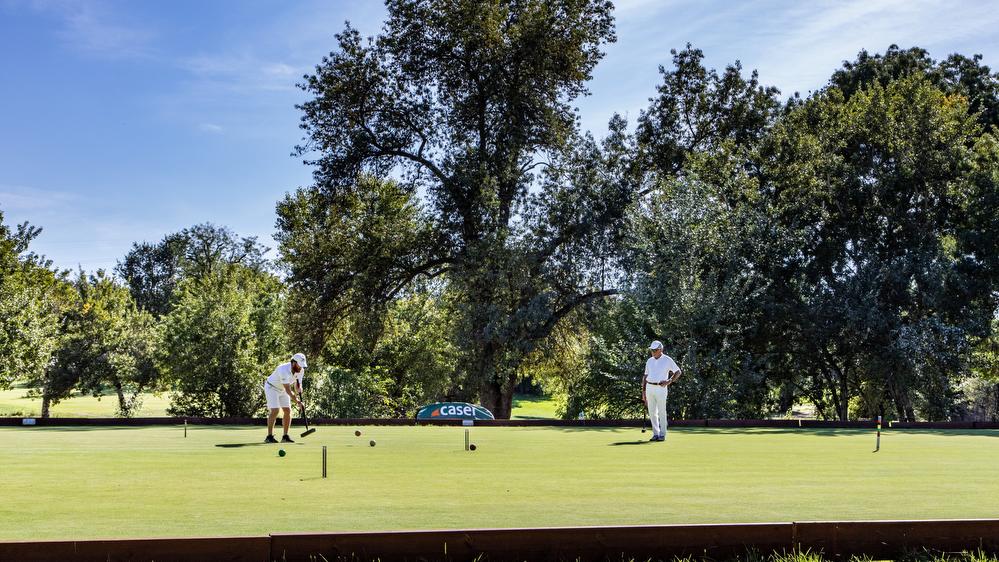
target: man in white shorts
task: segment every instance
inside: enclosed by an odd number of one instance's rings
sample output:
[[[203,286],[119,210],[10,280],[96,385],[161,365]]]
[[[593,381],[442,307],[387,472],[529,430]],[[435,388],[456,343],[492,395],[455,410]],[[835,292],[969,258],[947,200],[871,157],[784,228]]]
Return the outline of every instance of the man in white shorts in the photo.
[[[272,374],[267,377],[263,386],[269,412],[268,419],[268,434],[264,443],[278,443],[273,434],[274,427],[279,411],[283,411],[283,435],[281,442],[290,443],[294,442],[289,435],[291,419],[291,403],[293,399],[299,407],[304,408],[301,398],[302,384],[304,370],[307,366],[305,355],[297,352],[288,363],[284,363],[276,367]]]
[[[647,361],[642,382],[642,400],[647,406],[653,433],[651,441],[665,441],[668,422],[666,408],[668,393],[668,386],[677,380],[681,373],[679,368],[673,359],[663,354],[663,344],[659,341],[653,341],[650,346],[652,356]]]

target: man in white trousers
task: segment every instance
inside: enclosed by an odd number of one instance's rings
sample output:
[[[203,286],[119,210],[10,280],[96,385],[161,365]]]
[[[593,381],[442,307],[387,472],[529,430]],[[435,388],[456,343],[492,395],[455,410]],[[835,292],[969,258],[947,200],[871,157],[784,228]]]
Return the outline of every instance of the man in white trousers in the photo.
[[[264,383],[264,390],[268,411],[268,434],[264,443],[278,443],[272,434],[279,411],[283,411],[283,436],[281,442],[290,443],[294,442],[289,435],[291,416],[291,403],[293,399],[300,407],[304,408],[301,398],[302,380],[307,363],[304,354],[296,353],[289,362],[277,366],[271,375],[267,377]]]
[[[668,422],[666,408],[668,393],[668,387],[679,378],[681,371],[673,359],[663,353],[663,343],[657,340],[652,342],[649,348],[652,355],[647,361],[642,382],[642,400],[647,406],[653,433],[651,441],[665,441]]]

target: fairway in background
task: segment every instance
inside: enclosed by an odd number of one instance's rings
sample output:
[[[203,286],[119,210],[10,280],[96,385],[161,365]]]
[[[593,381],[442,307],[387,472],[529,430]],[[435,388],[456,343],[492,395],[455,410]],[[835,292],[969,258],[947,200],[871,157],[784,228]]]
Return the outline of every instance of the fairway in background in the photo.
[[[51,407],[51,417],[115,417],[117,398],[112,394],[106,395],[98,399],[92,396],[78,394]],[[27,398],[28,389],[22,386],[16,386],[10,390],[0,390],[0,417],[39,417],[41,409],[41,398]],[[511,419],[556,419],[556,407],[555,400],[548,397],[529,395],[515,395]],[[168,417],[166,410],[170,405],[169,393],[157,394],[143,393],[142,398],[142,406],[134,417]]]
[[[278,532],[734,522],[999,517],[999,481],[994,475],[999,462],[999,431],[889,431],[883,434],[881,452],[872,454],[874,435],[867,430],[672,428],[665,443],[648,443],[637,428],[547,428],[471,427],[471,439],[478,447],[474,453],[463,450],[464,427],[363,427],[361,437],[354,436],[355,427],[326,426],[311,437],[280,446],[262,445],[263,428],[191,426],[185,439],[182,426],[130,428],[60,427],[0,428],[0,466],[4,466],[4,501],[0,509],[0,540],[165,536],[255,535]],[[329,478],[321,479],[322,445],[329,450]],[[277,457],[277,448],[285,448],[287,457]]]
[[[547,396],[543,396],[520,394],[515,394],[513,400],[511,419],[557,419],[556,410],[556,403],[554,399]]]
[[[50,407],[50,417],[115,417],[117,405],[117,396],[110,394],[99,398],[86,394],[77,394]],[[16,386],[9,390],[0,390],[0,417],[39,417],[41,410],[41,398],[28,398],[26,388]],[[141,393],[142,407],[136,412],[135,417],[167,417],[166,409],[170,406],[169,393],[157,394]]]

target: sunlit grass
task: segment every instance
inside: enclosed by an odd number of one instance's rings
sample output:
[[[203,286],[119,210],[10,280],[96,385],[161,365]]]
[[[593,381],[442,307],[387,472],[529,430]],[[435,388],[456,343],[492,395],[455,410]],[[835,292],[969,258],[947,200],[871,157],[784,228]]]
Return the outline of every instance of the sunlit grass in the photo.
[[[77,393],[70,398],[59,402],[50,409],[50,416],[55,417],[115,417],[117,408],[117,397],[113,395],[94,397],[90,395],[81,395]],[[37,417],[41,415],[41,398],[28,398],[28,390],[24,388],[15,388],[8,390],[0,390],[0,416]],[[142,406],[135,415],[143,417],[159,417],[166,416],[166,410],[169,406],[169,395],[166,393],[158,395],[146,393],[142,395]]]
[[[260,535],[271,532],[786,521],[955,518],[997,518],[999,431],[887,431],[882,436],[881,451],[873,454],[874,434],[863,430],[810,430],[675,428],[664,443],[649,443],[638,428],[471,427],[471,439],[478,451],[465,452],[462,427],[361,427],[362,435],[355,438],[353,427],[325,426],[277,456],[280,446],[262,445],[263,427],[191,427],[185,439],[182,426],[132,428],[60,427],[0,428],[0,466],[3,470],[0,540],[154,536]],[[330,478],[321,479],[321,445],[329,446]]]

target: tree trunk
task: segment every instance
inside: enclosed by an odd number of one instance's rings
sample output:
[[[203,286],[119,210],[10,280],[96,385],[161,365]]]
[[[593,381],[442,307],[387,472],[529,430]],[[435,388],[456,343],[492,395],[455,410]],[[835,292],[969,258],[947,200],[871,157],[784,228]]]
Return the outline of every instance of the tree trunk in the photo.
[[[50,398],[47,393],[43,391],[42,403],[41,410],[41,417],[46,418],[50,417]]]
[[[480,404],[491,412],[496,419],[510,419],[512,411],[512,399],[515,388],[516,378],[514,373],[504,374],[498,364],[501,358],[495,347],[487,344],[482,349],[480,353],[475,354],[475,380],[479,381],[479,398]]]
[[[908,422],[915,421],[914,409],[908,397],[907,391],[899,390],[897,384],[893,384],[893,399],[900,421],[904,421]]]
[[[126,400],[123,390],[122,385],[116,382],[114,385],[117,395],[119,402],[119,417],[129,417],[130,413],[130,409],[129,405]]]
[[[515,375],[507,375],[505,384],[501,382],[503,375],[498,375],[482,385],[480,392],[480,399],[481,405],[491,411],[496,419],[510,419],[512,412],[513,395],[515,387]]]
[[[898,386],[893,382],[891,386],[891,400],[895,407],[895,413],[898,417],[899,421],[908,421],[905,417],[905,403],[902,399],[901,393],[898,390]]]
[[[794,386],[791,382],[786,382],[781,385],[778,407],[778,412],[785,414],[789,413],[793,408],[795,400]]]
[[[847,375],[846,369],[841,369],[839,385],[840,383],[840,401],[839,405],[840,411],[838,412],[840,421],[847,421],[849,413],[849,395]]]

